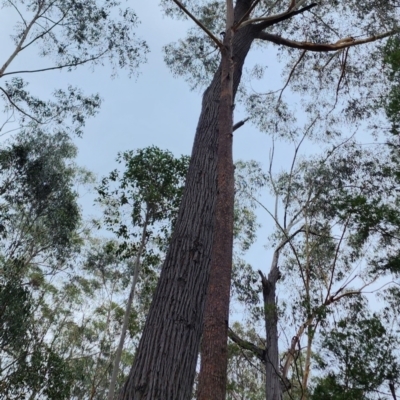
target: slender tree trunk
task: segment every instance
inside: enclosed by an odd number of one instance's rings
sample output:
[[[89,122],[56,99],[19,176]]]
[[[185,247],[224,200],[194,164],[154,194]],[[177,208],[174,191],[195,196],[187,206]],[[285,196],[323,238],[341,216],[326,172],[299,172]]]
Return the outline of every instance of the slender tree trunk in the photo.
[[[265,357],[266,379],[266,400],[281,400],[282,396],[282,388],[279,364],[278,331],[277,323],[278,323],[277,307],[276,302],[276,284],[280,277],[280,274],[278,266],[279,252],[275,251],[273,258],[271,269],[267,278],[260,272],[262,282],[264,306],[264,312],[266,335],[266,348]]]
[[[117,379],[121,357],[123,349],[130,316],[131,312],[132,305],[135,293],[136,284],[137,284],[141,263],[141,257],[145,247],[146,241],[148,221],[148,212],[146,212],[145,220],[142,231],[142,235],[140,245],[135,258],[134,265],[134,274],[131,288],[126,307],[120,339],[118,347],[116,352],[112,375],[108,393],[108,400],[112,400],[114,398],[115,386]]]
[[[301,400],[306,400],[308,397],[308,391],[307,389],[310,370],[311,364],[311,354],[313,338],[312,326],[308,326],[308,331],[307,348],[305,361],[305,365],[302,383],[302,393]]]
[[[183,198],[174,231],[149,313],[130,374],[120,394],[120,400],[188,400],[191,395],[202,329],[203,313],[210,266],[217,185],[216,178],[218,126],[218,115],[221,86],[220,82],[221,66],[203,96],[202,109],[197,129]],[[244,62],[255,35],[253,28],[249,25],[238,32],[235,36],[233,47],[234,64],[233,94],[237,91]],[[236,12],[238,16],[243,15],[251,4],[251,0],[242,0],[237,3]]]
[[[232,56],[233,22],[233,6],[232,1],[227,1],[227,20],[224,40],[221,52],[221,91],[219,109],[219,122],[217,176],[217,191],[214,238],[212,250],[212,255],[204,318],[204,328],[201,347],[201,365],[198,390],[198,400],[225,400],[226,393],[228,348],[227,344],[232,261],[234,198],[234,169],[232,155],[233,129],[233,80],[234,66]]]

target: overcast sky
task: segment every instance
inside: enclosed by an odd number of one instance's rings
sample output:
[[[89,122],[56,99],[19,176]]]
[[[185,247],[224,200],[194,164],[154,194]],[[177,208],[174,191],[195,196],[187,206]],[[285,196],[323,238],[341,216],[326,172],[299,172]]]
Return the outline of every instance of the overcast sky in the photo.
[[[126,71],[121,71],[117,78],[110,79],[111,71],[109,67],[97,67],[94,72],[88,66],[83,66],[72,72],[56,71],[25,75],[22,78],[29,80],[31,92],[44,98],[57,88],[66,87],[70,84],[82,88],[86,94],[99,93],[103,101],[100,113],[87,123],[83,138],[75,140],[79,150],[77,163],[94,172],[99,178],[107,174],[116,167],[115,159],[119,151],[141,148],[152,145],[172,151],[175,155],[190,154],[200,109],[202,93],[198,92],[191,92],[187,84],[181,79],[174,78],[163,62],[163,46],[184,36],[187,28],[192,23],[173,20],[162,16],[157,0],[147,0],[130,4],[137,14],[141,23],[136,33],[149,44],[148,62],[140,67],[140,76],[136,79],[128,79]],[[246,160],[255,159],[268,166],[271,140],[265,133],[261,133],[249,123],[234,133],[234,158]],[[270,254],[264,247],[272,225],[270,217],[264,212],[260,212],[260,221],[264,227],[259,233],[259,239],[250,251],[247,258],[254,268],[268,272],[270,264]],[[12,8],[0,10],[1,66],[13,49],[12,42],[9,38],[16,15]],[[274,58],[259,52],[252,52],[247,63],[269,61],[265,84],[266,88],[277,84],[277,79],[280,75],[278,64],[271,62]],[[50,66],[51,60],[39,59],[33,50],[16,57],[12,70]],[[276,157],[277,169],[291,160],[293,149],[290,145],[283,145],[278,150]],[[93,196],[88,194],[81,199],[85,217],[97,211],[93,206]],[[235,122],[246,116],[238,106],[235,110]],[[273,202],[266,195],[263,200],[270,206]]]

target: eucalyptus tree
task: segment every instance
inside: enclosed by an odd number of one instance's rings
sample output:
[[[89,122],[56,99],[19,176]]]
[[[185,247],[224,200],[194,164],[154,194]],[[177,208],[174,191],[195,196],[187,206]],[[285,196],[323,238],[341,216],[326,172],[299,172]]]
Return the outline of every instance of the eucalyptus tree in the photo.
[[[383,103],[388,119],[391,124],[391,132],[397,136],[399,132],[399,122],[400,100],[400,40],[398,36],[390,39],[386,44],[383,50],[385,73],[388,77],[390,84],[390,90],[388,95],[384,96]]]
[[[130,74],[134,74],[139,64],[143,61],[147,50],[146,44],[135,36],[134,30],[138,23],[138,19],[133,11],[127,8],[121,8],[119,1],[46,1],[20,1],[8,0],[2,3],[2,17],[14,24],[14,32],[9,32],[10,42],[3,36],[2,41],[8,54],[1,54],[4,58],[0,68],[0,93],[5,106],[5,115],[1,125],[2,132],[8,123],[18,120],[23,126],[30,122],[35,125],[44,125],[53,124],[53,129],[57,129],[59,123],[65,119],[67,113],[73,110],[73,115],[69,122],[82,120],[86,105],[91,98],[85,98],[79,90],[71,87],[67,90],[54,91],[55,101],[46,101],[30,94],[27,89],[28,83],[21,76],[55,70],[71,71],[82,65],[101,65],[107,62],[111,64],[114,75],[122,68],[127,68]],[[14,65],[26,54],[25,66]],[[46,61],[40,63],[40,56]],[[38,54],[36,59],[31,55]]]
[[[0,196],[1,218],[0,263],[0,289],[2,300],[2,311],[0,317],[1,332],[0,349],[2,362],[0,372],[2,379],[1,393],[7,398],[18,398],[23,393],[30,393],[32,399],[37,395],[63,398],[68,397],[69,369],[65,367],[64,359],[47,343],[43,341],[47,329],[43,327],[52,319],[46,319],[47,304],[42,296],[53,291],[48,288],[47,276],[53,277],[67,266],[77,254],[81,244],[79,232],[81,220],[79,207],[77,203],[77,194],[73,187],[76,180],[87,179],[72,162],[76,149],[67,135],[59,134],[32,133],[23,131],[0,148]]]
[[[400,373],[399,369],[400,365],[396,353],[399,341],[399,337],[385,327],[379,315],[370,314],[361,308],[356,307],[345,317],[338,321],[334,329],[324,332],[321,342],[321,349],[316,361],[318,369],[325,373],[317,378],[310,399],[329,399],[336,400],[349,398],[354,399],[381,399],[383,394],[387,398],[397,399],[396,392],[398,387]]]
[[[364,117],[370,112],[361,101],[377,89],[381,74],[376,66],[374,42],[397,33],[398,9],[395,1],[345,2],[325,2],[237,0],[235,4],[231,1],[181,2],[177,0],[165,1],[161,2],[167,15],[179,18],[190,18],[194,24],[186,39],[166,48],[166,60],[176,75],[184,75],[194,87],[207,86],[203,98],[202,108],[194,142],[185,191],[171,242],[131,373],[120,397],[124,399],[135,398],[187,399],[190,395],[196,366],[196,357],[200,341],[206,294],[208,291],[203,344],[199,397],[221,399],[225,398],[227,349],[226,342],[232,256],[233,208],[233,168],[231,156],[234,102],[241,81],[244,63],[252,47],[276,44],[289,72],[286,84],[293,90],[306,95],[304,107],[312,119],[318,119],[333,131],[332,123],[339,121],[339,116],[332,111],[323,118],[325,106],[332,110],[338,105],[348,118]],[[241,91],[249,107],[249,112],[259,126],[267,130],[288,128],[295,118],[288,110],[282,92],[247,96],[244,86]],[[358,45],[370,43],[369,53],[358,50]],[[307,95],[313,95],[312,101],[307,102]]]
[[[281,399],[283,392],[288,392],[288,398],[308,398],[310,391],[309,382],[316,345],[315,341],[321,332],[332,345],[331,351],[338,356],[347,352],[344,348],[338,353],[341,344],[331,342],[335,338],[342,338],[345,333],[336,333],[335,320],[360,322],[360,327],[348,330],[346,338],[351,338],[352,351],[364,354],[365,369],[369,361],[378,370],[383,371],[369,387],[365,386],[359,392],[362,396],[379,388],[385,381],[394,384],[399,378],[395,368],[391,377],[387,371],[391,369],[382,360],[390,355],[393,360],[398,338],[394,340],[391,332],[398,317],[391,306],[392,317],[382,311],[378,327],[377,316],[371,316],[364,295],[368,293],[380,292],[385,295],[385,287],[391,294],[396,287],[396,279],[399,275],[398,260],[400,249],[399,235],[400,223],[398,208],[398,181],[392,171],[395,165],[386,146],[379,150],[370,151],[351,140],[328,149],[323,156],[297,161],[295,156],[291,170],[275,176],[270,172],[260,184],[269,186],[276,199],[276,209],[271,211],[266,208],[276,226],[276,231],[271,239],[274,248],[271,267],[266,277],[260,270],[262,294],[261,318],[265,325],[266,344],[261,346],[243,340],[232,330],[229,334],[230,338],[240,346],[250,351],[264,363],[266,372],[266,399]],[[281,336],[288,338],[288,350],[283,354],[278,350]],[[276,294],[279,286],[285,288],[283,299],[278,303]],[[247,306],[258,306],[253,296],[248,295]],[[377,346],[387,339],[387,345],[381,353]],[[245,184],[241,188],[257,201]],[[371,323],[371,336],[366,335],[367,326]],[[241,167],[254,170],[256,166],[249,164]],[[334,365],[321,357],[321,364]],[[338,359],[338,366],[344,359]],[[358,351],[355,346],[356,341],[359,346]],[[361,319],[354,319],[357,314]]]
[[[153,146],[135,151],[126,151],[118,155],[117,161],[124,164],[124,169],[122,173],[117,170],[112,171],[108,177],[104,178],[97,190],[99,195],[98,202],[104,206],[104,225],[116,235],[120,243],[117,249],[118,256],[124,259],[132,259],[133,267],[131,288],[126,304],[124,318],[118,346],[115,357],[111,380],[108,392],[108,399],[113,399],[118,372],[134,298],[136,287],[140,276],[145,285],[151,286],[151,281],[158,275],[157,268],[169,239],[171,230],[180,202],[189,161],[189,157],[183,156],[176,158],[169,152]],[[145,271],[139,275],[144,267]]]

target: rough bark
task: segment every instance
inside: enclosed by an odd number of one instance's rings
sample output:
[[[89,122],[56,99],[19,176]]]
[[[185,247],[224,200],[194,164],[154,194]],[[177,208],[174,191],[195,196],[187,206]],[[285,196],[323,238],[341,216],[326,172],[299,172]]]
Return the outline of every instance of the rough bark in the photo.
[[[217,187],[216,176],[217,155],[218,115],[221,85],[220,81],[221,67],[216,73],[212,82],[203,95],[202,109],[197,129],[184,193],[175,228],[139,345],[132,369],[119,397],[122,400],[188,400],[191,395],[201,335],[205,297],[208,281],[213,237],[214,217]],[[255,35],[254,29],[250,26],[240,30],[235,36],[233,47],[234,65],[233,93],[235,94],[240,81],[243,64]],[[237,3],[236,12],[245,12],[251,1],[246,0]]]
[[[221,92],[218,117],[219,123],[217,162],[217,191],[215,221],[215,226],[210,273],[204,316],[204,326],[201,349],[201,365],[198,390],[198,400],[225,400],[226,393],[228,352],[227,343],[232,262],[234,198],[234,170],[232,154],[233,130],[233,64],[232,54],[233,26],[233,5],[227,2],[227,25],[221,55]]]
[[[282,383],[279,366],[278,330],[278,320],[276,300],[276,284],[280,277],[280,274],[278,266],[279,252],[275,251],[273,258],[271,269],[267,278],[260,272],[262,283],[264,306],[264,312],[266,336],[265,367],[266,369],[266,400],[282,400]]]

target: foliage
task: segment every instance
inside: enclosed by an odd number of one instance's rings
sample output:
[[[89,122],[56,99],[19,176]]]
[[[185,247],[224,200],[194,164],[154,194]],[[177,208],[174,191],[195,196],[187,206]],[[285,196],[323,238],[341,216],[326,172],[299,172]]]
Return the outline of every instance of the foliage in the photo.
[[[112,171],[108,177],[102,179],[101,185],[97,189],[99,196],[97,201],[104,205],[104,222],[106,227],[123,241],[119,251],[129,256],[134,251],[132,239],[139,234],[131,229],[143,226],[146,216],[150,225],[157,224],[157,228],[160,232],[155,240],[164,247],[170,234],[171,223],[176,217],[180,203],[189,161],[187,155],[176,158],[168,151],[164,151],[154,146],[134,151],[128,151],[119,154],[117,159],[118,163],[123,163],[125,168],[122,174],[117,170]]]
[[[249,351],[244,350],[234,343],[230,343],[228,349],[229,353],[228,358],[228,371],[227,400],[243,399],[254,400],[260,400],[265,399],[265,378],[262,363]],[[254,328],[249,328],[235,321],[232,327],[240,336],[246,340],[250,340],[256,343],[261,341]]]
[[[393,280],[398,276],[397,261],[400,248],[399,237],[400,222],[398,213],[397,178],[393,172],[398,168],[389,148],[383,147],[370,151],[353,140],[348,140],[329,149],[322,155],[294,160],[291,170],[269,175],[262,173],[255,164],[253,169],[258,171],[260,190],[267,184],[282,212],[263,207],[273,219],[276,228],[270,239],[273,248],[278,249],[281,279],[277,282],[283,294],[277,303],[279,318],[282,322],[280,333],[286,337],[298,338],[299,344],[293,347],[288,343],[288,351],[282,354],[281,368],[289,359],[291,388],[284,398],[303,398],[309,389],[307,382],[310,371],[318,376],[312,398],[375,398],[376,391],[390,382],[396,384],[399,378],[396,354],[397,338],[390,333],[394,310],[399,304],[393,296],[391,309],[369,317],[362,295],[370,287],[389,286],[393,292]],[[243,276],[247,276],[247,283],[241,285],[238,300],[246,305],[247,312],[255,323],[266,318],[259,304],[257,275],[251,266],[242,263]],[[322,334],[323,339],[318,347],[318,359],[325,367],[323,377],[316,371],[312,355]],[[238,187],[257,203],[259,194],[243,184]],[[344,375],[344,356],[349,357]],[[337,316],[343,321],[336,325]]]
[[[313,392],[312,399],[372,399],[377,397],[373,396],[386,381],[386,388],[389,383],[397,383],[399,376],[399,365],[393,350],[398,346],[398,339],[391,335],[382,324],[380,316],[376,315],[369,316],[362,313],[353,315],[349,318],[338,321],[337,327],[323,334],[321,346],[321,352],[318,356],[318,367],[324,371],[324,376],[316,379],[317,384]]]
[[[390,90],[387,96],[385,96],[383,101],[385,110],[390,123],[391,123],[391,132],[396,135],[399,135],[400,113],[400,39],[398,35],[389,39],[383,50],[383,57],[386,76],[387,74],[390,84]]]

